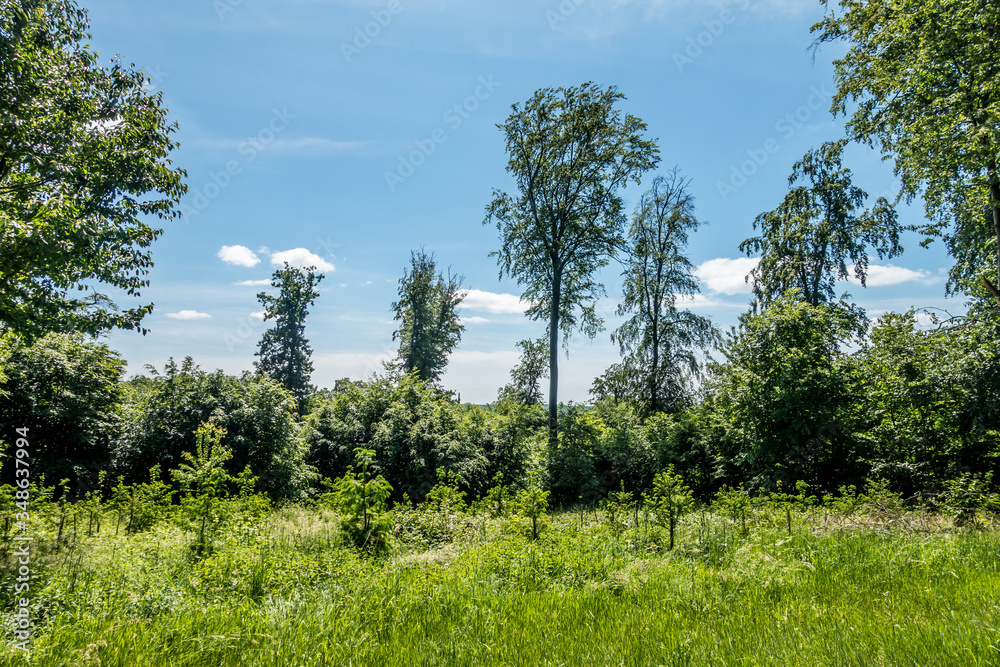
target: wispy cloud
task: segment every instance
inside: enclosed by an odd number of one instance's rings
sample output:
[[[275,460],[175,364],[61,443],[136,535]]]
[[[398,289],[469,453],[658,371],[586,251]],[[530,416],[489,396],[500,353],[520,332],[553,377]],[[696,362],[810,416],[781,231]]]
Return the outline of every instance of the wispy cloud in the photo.
[[[938,282],[939,278],[928,271],[921,269],[915,270],[896,266],[892,264],[878,265],[869,265],[865,284],[869,287],[878,287],[896,285],[909,282],[919,282],[929,285]],[[846,280],[855,284],[860,284],[860,281],[852,275]]]
[[[477,325],[486,324],[490,322],[490,320],[486,318],[475,316],[469,317],[463,317],[459,319],[462,324],[466,324]]]
[[[368,142],[362,141],[346,141],[314,136],[305,136],[301,137],[275,138],[266,144],[266,153],[302,156],[327,156],[344,154],[359,150],[368,146]],[[199,139],[195,139],[192,143],[200,148],[221,151],[235,151],[247,146],[248,142],[247,138],[232,138],[228,137],[216,138],[207,137]]]
[[[249,280],[239,281],[232,284],[240,286],[269,286],[272,282],[268,279],[261,279],[259,280]]]
[[[212,315],[205,313],[199,312],[195,310],[183,310],[173,313],[167,313],[166,317],[179,320],[191,320],[210,319]]]
[[[224,245],[217,254],[220,259],[226,263],[250,268],[258,264],[261,260],[253,251],[246,247],[241,245],[228,246]]]

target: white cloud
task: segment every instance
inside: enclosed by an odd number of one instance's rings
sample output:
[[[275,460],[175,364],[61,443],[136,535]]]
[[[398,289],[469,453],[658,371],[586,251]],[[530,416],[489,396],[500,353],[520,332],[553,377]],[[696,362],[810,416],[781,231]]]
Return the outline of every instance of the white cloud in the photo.
[[[194,310],[183,310],[173,313],[167,313],[165,317],[181,320],[189,320],[210,319],[211,315],[206,313],[202,313]]]
[[[331,263],[304,248],[296,248],[274,253],[271,257],[271,264],[279,266],[286,262],[292,266],[300,268],[304,268],[312,266],[321,271],[331,272],[335,271],[335,266]]]
[[[265,315],[264,311],[257,311],[249,313],[249,317],[251,318],[260,320],[264,320],[265,316]]]
[[[928,270],[914,270],[889,264],[885,265],[869,265],[866,281],[867,287],[878,287],[895,285],[907,282],[922,282],[927,285],[937,281]],[[847,280],[855,284],[860,284],[855,275],[850,275]]]
[[[474,316],[470,317],[463,317],[459,319],[462,324],[473,324],[471,325],[485,324],[491,321],[487,319],[482,317]]]
[[[246,280],[233,283],[234,285],[243,286],[270,286],[271,282],[269,279],[263,279],[259,280]]]
[[[746,281],[746,276],[759,264],[759,258],[716,258],[704,262],[694,269],[694,273],[705,285],[712,292],[730,295],[751,293],[751,283]]]
[[[527,302],[521,300],[518,296],[510,294],[501,294],[472,289],[467,291],[461,307],[476,311],[494,313],[524,313],[529,306]]]
[[[260,259],[255,253],[245,246],[240,245],[226,246],[224,245],[216,255],[225,262],[230,264],[247,267],[252,267],[260,263]]]

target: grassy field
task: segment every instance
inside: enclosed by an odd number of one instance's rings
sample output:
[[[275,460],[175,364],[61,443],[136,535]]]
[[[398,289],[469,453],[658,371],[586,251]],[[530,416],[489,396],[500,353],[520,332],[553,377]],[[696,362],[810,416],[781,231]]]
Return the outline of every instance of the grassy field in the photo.
[[[1000,536],[995,529],[955,529],[945,519],[925,518],[910,525],[814,512],[795,514],[790,535],[782,512],[757,517],[747,528],[708,511],[691,514],[681,525],[676,548],[668,552],[665,534],[642,520],[613,525],[591,512],[555,514],[537,542],[527,538],[517,519],[410,510],[397,515],[393,551],[377,560],[343,546],[335,515],[325,510],[291,507],[220,526],[210,555],[193,559],[190,534],[166,522],[142,533],[114,536],[113,528],[58,548],[40,548],[33,568],[32,603],[36,616],[30,654],[17,650],[9,630],[0,652],[2,664],[121,666],[360,665],[1000,665]],[[7,557],[2,597],[8,620],[13,606],[13,561]]]

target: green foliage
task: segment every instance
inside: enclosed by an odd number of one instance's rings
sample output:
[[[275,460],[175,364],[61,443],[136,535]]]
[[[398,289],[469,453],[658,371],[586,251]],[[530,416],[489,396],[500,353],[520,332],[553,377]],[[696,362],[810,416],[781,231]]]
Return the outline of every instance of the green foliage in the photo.
[[[983,473],[997,470],[1000,438],[997,422],[1000,413],[996,398],[1000,388],[1000,336],[993,321],[967,318],[933,330],[922,330],[916,327],[916,314],[911,312],[880,317],[863,347],[852,359],[852,380],[857,398],[854,428],[871,464],[871,476],[887,479],[893,487],[907,495],[938,491],[938,484],[968,471]]]
[[[617,313],[628,318],[611,336],[628,360],[612,372],[634,376],[629,396],[639,401],[647,414],[674,409],[684,404],[688,391],[688,380],[699,375],[700,366],[696,353],[709,347],[717,339],[717,333],[709,319],[677,307],[678,298],[695,294],[699,291],[692,264],[685,254],[689,235],[701,225],[694,214],[694,200],[688,191],[689,182],[675,168],[666,175],[655,178],[651,189],[642,196],[633,216],[626,247],[627,257],[624,264],[624,294]],[[598,397],[608,394],[596,384]]]
[[[227,473],[234,476],[249,465],[254,475],[260,477],[259,488],[275,498],[296,498],[307,488],[311,480],[311,473],[305,462],[305,448],[296,417],[296,399],[274,380],[245,373],[239,377],[225,375],[222,371],[204,373],[188,356],[180,366],[170,359],[161,374],[149,366],[153,377],[135,379],[124,385],[123,434],[116,446],[114,465],[126,475],[126,482],[136,481],[154,464],[165,470],[176,468],[182,460],[182,452],[194,450],[195,440],[194,433],[202,422],[210,421],[226,431],[223,444],[234,453],[227,465]]]
[[[1000,511],[1000,494],[992,492],[992,473],[978,474],[968,472],[955,479],[945,482],[945,489],[942,495],[942,505],[946,512],[954,517],[957,526],[981,526],[983,512],[991,511],[996,512]]]
[[[637,514],[640,503],[637,502],[633,493],[625,491],[625,484],[621,481],[620,490],[611,492],[601,503],[601,507],[604,513],[606,524],[617,537],[626,529],[629,519],[633,514]],[[634,523],[638,525],[637,516]]]
[[[874,654],[901,665],[912,661],[913,646],[919,643],[923,662],[951,664],[954,657],[990,665],[1000,633],[993,626],[999,542],[994,515],[979,512],[981,531],[958,530],[942,516],[895,517],[867,526],[857,510],[846,516],[804,512],[812,497],[801,489],[788,499],[798,527],[790,537],[781,522],[749,521],[745,532],[732,530],[726,516],[749,501],[745,491],[727,489],[713,510],[675,521],[675,549],[664,549],[671,494],[678,498],[675,510],[693,507],[682,481],[666,472],[656,485],[657,525],[631,528],[638,509],[627,491],[610,495],[617,512],[614,531],[569,512],[548,514],[546,494],[535,476],[520,494],[516,520],[454,514],[446,503],[391,510],[397,534],[413,539],[393,541],[383,558],[370,558],[343,543],[340,519],[327,509],[289,505],[260,517],[243,516],[230,501],[219,501],[219,511],[237,511],[213,539],[213,551],[191,560],[189,536],[167,519],[141,533],[116,536],[109,531],[71,537],[84,502],[54,501],[51,494],[32,487],[32,661],[39,664],[202,665],[455,663],[496,665],[534,661],[539,651],[566,664],[627,663],[638,655],[665,665],[680,658],[693,664],[736,663],[750,653],[772,664],[866,664]],[[0,639],[0,663],[28,665],[10,633]],[[797,635],[794,643],[759,620],[786,619]],[[15,581],[19,558],[0,554],[0,576]],[[61,541],[46,525],[62,506],[66,528]],[[17,608],[16,591],[9,585],[0,590],[0,607]],[[683,636],[671,645],[649,641],[652,632],[657,637]],[[882,496],[884,484],[872,483],[866,495]],[[850,643],[831,641],[848,631]],[[607,634],[595,642],[594,628]],[[734,502],[723,510],[727,493]]]
[[[466,499],[466,494],[459,489],[460,478],[452,471],[440,467],[437,471],[438,482],[425,496],[424,503],[429,510],[462,513],[467,512],[469,508]]]
[[[174,208],[187,188],[180,182],[186,172],[172,168],[168,155],[177,145],[170,137],[177,125],[168,125],[162,94],[149,90],[146,73],[117,59],[103,66],[89,43],[87,12],[73,1],[4,0],[0,5],[0,133],[4,143],[0,159],[0,327],[32,339],[49,332],[98,332],[113,328],[136,329],[153,305],[121,309],[96,288],[103,286],[131,297],[139,296],[153,261],[146,249],[162,231],[147,225],[148,215],[170,220],[180,215]]]
[[[347,387],[321,402],[307,419],[304,436],[310,447],[308,460],[324,476],[333,478],[342,475],[349,463],[348,452],[359,446],[376,450],[380,471],[394,488],[397,501],[405,494],[420,501],[437,482],[439,469],[447,469],[457,477],[459,488],[475,497],[484,493],[497,473],[514,483],[521,479],[527,459],[527,441],[541,420],[538,406],[505,405],[495,411],[476,406],[463,406],[456,403],[449,394],[421,381],[415,374],[395,373]]]
[[[522,351],[518,365],[510,371],[511,382],[498,391],[497,403],[509,403],[525,405],[542,405],[543,397],[539,380],[548,377],[547,341],[543,338],[535,340],[524,340],[518,341],[517,345]]]
[[[650,468],[664,470],[671,466],[683,477],[696,497],[707,501],[717,486],[720,451],[709,441],[710,425],[706,423],[708,410],[697,406],[674,414],[659,413],[652,415],[642,424],[639,436],[647,443],[653,456]]]
[[[797,288],[799,296],[812,306],[836,305],[850,314],[859,330],[864,327],[864,312],[842,301],[835,305],[834,293],[837,282],[853,275],[864,287],[868,268],[868,247],[872,248],[879,258],[890,258],[902,252],[899,242],[900,227],[897,214],[885,199],[880,197],[869,211],[857,212],[869,195],[851,183],[851,171],[842,166],[841,154],[847,141],[824,143],[820,149],[808,152],[794,167],[788,183],[793,187],[776,210],[758,216],[753,225],[762,235],[744,240],[739,249],[749,255],[760,253],[760,261],[752,273],[753,290],[759,308],[765,308],[793,288]]]
[[[340,526],[351,543],[358,548],[376,554],[384,552],[389,547],[389,537],[392,526],[391,517],[386,510],[386,502],[392,491],[390,484],[380,475],[373,477],[369,471],[375,455],[375,451],[361,448],[355,450],[358,473],[352,468],[342,477],[334,482],[335,505],[344,515]]]
[[[547,449],[547,472],[553,503],[557,506],[570,505],[581,496],[588,501],[594,501],[600,494],[600,483],[597,477],[595,462],[601,435],[606,428],[597,414],[581,406],[566,406],[559,423],[559,438],[555,447],[549,445]]]
[[[464,327],[460,322],[457,309],[466,294],[461,288],[462,276],[453,276],[449,269],[447,277],[437,272],[434,256],[422,250],[418,252],[411,252],[411,265],[399,282],[399,300],[390,307],[395,312],[394,320],[401,320],[401,328],[393,333],[393,340],[399,339],[399,362],[401,370],[406,373],[415,372],[422,381],[437,382],[445,370],[448,357],[460,340]]]
[[[793,494],[782,491],[782,483],[780,480],[775,483],[776,489],[766,496],[770,506],[784,515],[788,535],[792,535],[792,509],[798,510],[814,506],[817,502],[817,498],[806,494],[810,486],[800,479],[796,481],[795,486],[797,493]]]
[[[513,505],[516,513],[531,522],[529,535],[532,540],[537,540],[547,524],[546,519],[547,518],[549,491],[543,489],[539,477],[535,474],[531,474],[528,479],[526,486],[520,490],[514,500]]]
[[[675,545],[675,535],[679,519],[691,509],[694,503],[693,496],[681,477],[674,473],[672,467],[654,476],[652,491],[643,498],[657,525],[669,529],[669,549],[673,549]]]
[[[225,464],[232,456],[232,452],[221,444],[227,432],[214,424],[206,423],[201,424],[195,434],[196,442],[194,454],[186,451],[181,454],[184,460],[177,469],[170,470],[171,477],[190,492],[182,497],[182,505],[192,525],[198,525],[198,538],[193,550],[196,557],[203,557],[210,548],[208,530],[218,498],[224,494],[226,484],[233,480],[225,471]]]
[[[504,477],[502,473],[497,473],[493,479],[493,484],[476,506],[476,510],[488,513],[492,518],[498,518],[507,516],[512,502],[512,496],[509,487],[504,484]]]
[[[90,488],[97,482],[99,470],[109,468],[113,442],[122,427],[118,412],[122,394],[120,379],[125,369],[125,363],[116,352],[79,334],[49,334],[30,344],[10,336],[0,337],[0,359],[6,379],[0,387],[0,439],[12,438],[17,427],[31,425],[32,476],[43,474],[56,479],[69,478],[79,487]],[[12,480],[14,470],[10,468],[4,480]]]
[[[755,499],[750,496],[741,484],[737,489],[724,485],[715,496],[713,508],[740,524],[743,535],[748,534],[748,520],[752,523],[754,517]]]
[[[729,364],[713,366],[712,390],[716,395],[714,404],[736,444],[735,460],[752,489],[770,489],[778,479],[790,483],[802,478],[814,486],[824,484],[833,489],[862,473],[849,430],[845,428],[851,395],[841,346],[847,338],[853,323],[838,310],[807,304],[793,288],[760,314],[742,317],[740,328],[729,337],[724,351]]]
[[[951,274],[952,290],[987,267],[982,262],[986,253],[968,253],[968,249],[990,248],[996,257],[1000,227],[1000,172],[997,165],[1000,142],[1000,43],[996,38],[1000,7],[996,3],[973,0],[904,0],[860,2],[839,0],[841,12],[831,12],[812,29],[819,34],[818,43],[845,41],[849,50],[835,61],[837,89],[831,110],[848,116],[848,104],[852,107],[846,128],[849,136],[894,157],[896,173],[902,183],[901,196],[909,200],[922,195],[930,223],[924,227],[929,239],[954,226],[945,238],[957,262]],[[991,212],[992,224],[982,224]]]
[[[318,295],[318,285],[325,275],[315,273],[315,267],[300,268],[291,266],[285,261],[283,268],[276,270],[272,276],[271,287],[279,289],[279,296],[273,296],[261,291],[257,296],[264,309],[264,320],[275,320],[275,326],[263,334],[256,353],[258,359],[255,363],[256,372],[274,379],[294,395],[301,413],[312,388],[309,381],[313,366],[310,358],[312,351],[305,336],[305,321],[310,307]]]
[[[128,517],[126,527],[127,532],[136,532],[150,528],[162,519],[171,515],[173,511],[172,501],[174,493],[170,486],[162,480],[160,466],[156,465],[149,469],[149,482],[133,484],[128,493]]]
[[[604,290],[593,274],[606,265],[621,242],[624,224],[623,203],[618,191],[630,181],[638,182],[641,174],[656,165],[659,155],[654,141],[642,138],[646,124],[628,113],[623,118],[614,105],[625,97],[613,87],[603,90],[589,82],[578,87],[538,90],[523,106],[515,105],[506,122],[498,127],[504,132],[508,157],[507,171],[516,179],[517,196],[495,190],[483,224],[496,223],[501,239],[501,249],[495,252],[501,271],[524,286],[522,297],[528,304],[527,316],[548,321],[549,349],[549,441],[554,444],[557,438],[558,400],[558,339],[561,331],[566,342],[577,325],[591,338],[603,327],[594,303]]]

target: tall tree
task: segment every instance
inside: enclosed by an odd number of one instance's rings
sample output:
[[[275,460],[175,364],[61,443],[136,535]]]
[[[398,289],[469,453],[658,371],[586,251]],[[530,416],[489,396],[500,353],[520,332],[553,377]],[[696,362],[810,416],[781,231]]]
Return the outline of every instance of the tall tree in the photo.
[[[394,340],[399,339],[399,366],[406,372],[416,371],[422,381],[437,382],[447,366],[447,358],[460,340],[464,327],[459,321],[458,308],[466,293],[461,289],[463,278],[451,274],[450,268],[446,276],[438,272],[433,254],[428,255],[423,249],[411,253],[411,264],[399,282],[399,300],[391,305],[396,320],[401,320],[401,326],[393,335]]]
[[[522,107],[515,104],[506,122],[498,127],[504,132],[508,157],[507,171],[516,179],[517,196],[495,190],[483,224],[495,223],[501,235],[501,249],[492,254],[498,258],[501,276],[512,276],[524,289],[522,298],[532,303],[527,312],[530,318],[548,320],[549,350],[549,441],[557,443],[559,331],[567,342],[576,326],[591,338],[603,327],[593,304],[605,290],[593,277],[622,243],[625,220],[619,189],[656,165],[659,155],[655,142],[641,136],[647,125],[639,118],[619,111],[614,105],[625,97],[614,86],[604,90],[589,82],[578,87],[538,90]]]
[[[305,321],[310,307],[318,295],[317,285],[325,276],[315,273],[315,267],[300,268],[291,266],[286,262],[283,267],[273,272],[271,286],[280,290],[277,297],[261,292],[256,296],[264,308],[264,320],[276,320],[275,326],[263,334],[256,355],[260,358],[254,364],[258,372],[268,376],[280,383],[296,397],[301,412],[311,389],[309,381],[313,366],[310,359],[312,350],[305,336]]]
[[[522,351],[518,365],[511,370],[511,382],[503,387],[498,393],[498,402],[509,402],[527,405],[537,405],[542,403],[543,396],[539,381],[548,375],[547,342],[544,338],[535,340],[521,340],[516,344]]]
[[[654,179],[651,189],[642,196],[630,226],[624,274],[624,296],[617,314],[630,317],[612,334],[612,340],[619,343],[622,354],[634,357],[631,365],[638,373],[639,401],[649,413],[676,406],[683,397],[687,378],[700,370],[696,351],[709,347],[718,336],[710,320],[677,306],[678,298],[694,295],[699,291],[692,264],[685,254],[690,233],[701,224],[694,215],[694,200],[688,191],[689,182],[675,169]]]
[[[948,244],[958,263],[952,274],[952,284],[981,268],[974,261],[982,244],[992,248],[996,276],[1000,279],[1000,52],[1000,4],[989,0],[839,0],[840,13],[833,10],[811,29],[819,34],[817,44],[844,40],[850,47],[846,54],[835,61],[838,90],[831,105],[834,113],[848,115],[847,104],[857,103],[847,123],[848,136],[894,157],[896,173],[902,182],[901,195],[909,201],[922,194],[930,222],[924,229],[930,238],[952,227],[949,237],[975,236],[980,243]],[[982,281],[1000,302],[1000,292],[984,275]],[[988,212],[989,225],[981,225],[983,210]]]
[[[169,138],[177,125],[168,125],[162,94],[150,91],[146,74],[115,59],[107,66],[98,65],[98,54],[90,49],[86,12],[71,0],[0,0],[0,327],[34,339],[48,331],[80,331],[91,333],[114,328],[136,329],[153,305],[120,308],[98,289],[102,284],[132,297],[139,296],[153,261],[146,249],[163,230],[148,226],[148,215],[170,220],[180,214],[174,208],[187,188],[180,182],[186,172],[172,168],[168,155],[177,145]]]
[[[851,183],[851,171],[843,166],[841,156],[846,140],[824,143],[820,149],[807,152],[801,161],[797,162],[789,179],[790,190],[777,209],[757,216],[753,229],[760,229],[761,235],[747,239],[739,247],[748,255],[760,253],[760,262],[752,273],[753,291],[760,306],[766,306],[794,287],[806,302],[813,306],[834,303],[836,282],[853,274],[847,266],[852,265],[854,276],[864,287],[868,269],[870,248],[881,258],[892,257],[902,252],[899,242],[900,227],[895,209],[883,198],[879,198],[870,210],[860,210],[869,195]],[[850,307],[859,326],[863,315],[856,308]]]

